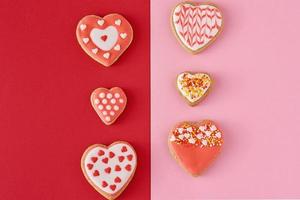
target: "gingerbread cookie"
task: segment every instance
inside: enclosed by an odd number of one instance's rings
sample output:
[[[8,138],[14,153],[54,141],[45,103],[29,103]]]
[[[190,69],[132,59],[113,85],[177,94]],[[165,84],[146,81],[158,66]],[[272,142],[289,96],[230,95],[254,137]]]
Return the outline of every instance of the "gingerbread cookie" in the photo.
[[[84,153],[81,160],[81,167],[84,175],[88,182],[102,195],[108,199],[112,200],[118,197],[123,191],[127,186],[133,177],[136,169],[137,163],[137,157],[136,153],[134,149],[129,143],[121,141],[117,141],[108,146],[100,144],[96,144],[89,147]]]
[[[171,20],[171,25],[175,34],[181,45],[191,53],[196,54],[203,50],[217,38],[221,31],[223,26],[223,18],[221,13],[218,7],[212,4],[206,3],[184,2],[178,4],[175,8],[172,13]]]
[[[198,73],[182,72],[184,73],[180,73],[177,77],[177,88],[182,96],[187,100],[188,104],[192,106],[196,105],[206,96],[209,91],[211,84],[212,84],[212,80],[208,74],[204,73]]]
[[[98,62],[107,67],[113,64],[129,46],[133,38],[133,31],[131,26],[127,20],[122,16],[118,14],[109,14],[102,18],[94,15],[86,16],[78,22],[76,33],[78,42],[85,52],[91,57]]]
[[[220,130],[216,127],[215,123],[209,120],[204,120],[200,122],[184,122],[180,123],[170,132],[168,142],[169,149],[171,153],[180,165],[189,173],[194,176],[199,176],[217,156],[220,153],[223,142],[223,135]]]
[[[110,89],[102,88],[98,88],[92,92],[91,97],[91,103],[94,109],[100,118],[106,125],[110,125],[115,122],[115,121],[121,114],[124,110],[126,106],[127,101],[127,97],[122,89],[118,87],[115,87]]]

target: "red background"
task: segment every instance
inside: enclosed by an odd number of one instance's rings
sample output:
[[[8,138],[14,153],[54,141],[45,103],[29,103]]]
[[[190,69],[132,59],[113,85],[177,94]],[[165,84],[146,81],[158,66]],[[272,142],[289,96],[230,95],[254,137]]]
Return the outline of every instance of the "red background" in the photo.
[[[116,1],[108,0],[54,0],[48,1],[28,0],[24,1],[14,0],[0,0],[0,36],[1,40],[0,55],[0,149],[1,154],[0,165],[0,199],[6,200],[23,199],[65,199],[90,199],[105,199],[87,183],[80,169],[80,158],[85,149],[90,145],[96,143],[109,144],[117,140],[124,140],[130,142],[136,149],[138,156],[138,167],[134,178],[119,199],[150,199],[150,119],[149,30],[149,1],[131,0],[120,0]],[[94,14],[102,16],[114,12],[120,13],[126,17],[133,27],[135,33],[133,42],[129,48],[112,67],[106,68],[97,63],[84,53],[77,42],[75,34],[75,29],[78,21],[85,15]],[[117,121],[112,126],[106,126],[102,123],[90,104],[90,94],[96,87],[109,87],[118,86],[124,89],[128,98],[127,108]]]

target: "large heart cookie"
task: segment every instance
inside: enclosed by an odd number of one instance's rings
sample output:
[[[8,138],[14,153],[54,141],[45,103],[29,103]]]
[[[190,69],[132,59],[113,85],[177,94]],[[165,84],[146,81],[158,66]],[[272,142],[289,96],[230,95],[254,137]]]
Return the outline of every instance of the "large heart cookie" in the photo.
[[[100,144],[93,145],[88,148],[84,153],[81,160],[81,166],[83,173],[85,177],[92,186],[101,194],[108,199],[112,200],[118,197],[127,186],[131,180],[135,172],[137,164],[137,157],[135,151],[131,145],[126,142],[120,141],[113,143],[107,147],[107,146]]]
[[[80,20],[77,27],[76,33],[78,42],[85,52],[95,60],[103,65],[108,67],[114,63],[119,57],[129,46],[133,38],[133,31],[131,26],[127,20],[122,16],[118,14],[109,14],[102,18],[97,16],[91,15],[87,16]]]
[[[184,97],[191,106],[197,105],[207,94],[209,90],[212,83],[212,80],[208,74],[204,73],[197,73],[183,72],[177,76],[177,88],[182,96]]]
[[[194,176],[199,176],[203,170],[207,168],[210,163],[214,160],[221,150],[221,146],[223,143],[223,136],[221,132],[211,120],[205,120],[200,122],[184,122],[177,124],[175,128],[170,132],[169,137],[168,143],[169,147],[171,153],[181,166],[189,173]]]
[[[115,87],[110,89],[102,88],[98,88],[92,92],[91,97],[91,103],[94,109],[100,118],[106,125],[110,125],[115,122],[115,121],[125,109],[127,101],[127,97],[122,89],[118,87]]]
[[[208,46],[208,45],[214,41],[221,31],[223,26],[223,20],[222,15],[219,9],[214,5],[206,3],[200,3],[184,2],[178,4],[175,8],[172,13],[171,19],[171,23],[174,32],[177,38],[183,46],[190,52],[194,54],[198,53]]]

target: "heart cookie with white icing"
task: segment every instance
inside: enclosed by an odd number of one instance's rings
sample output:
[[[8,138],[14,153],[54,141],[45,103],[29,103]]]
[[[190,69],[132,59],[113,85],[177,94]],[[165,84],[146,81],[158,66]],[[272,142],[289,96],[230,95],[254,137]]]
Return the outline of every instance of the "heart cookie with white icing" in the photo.
[[[127,98],[124,92],[121,88],[117,87],[115,87],[110,89],[102,88],[98,88],[92,92],[91,97],[91,103],[94,109],[100,118],[106,125],[110,125],[114,123],[124,110],[126,106],[127,102]]]
[[[127,20],[122,16],[118,14],[109,14],[102,18],[98,16],[93,15],[85,16],[78,24],[76,32],[78,42],[83,49],[88,55],[101,64],[107,67],[112,65],[124,52],[129,46],[133,38],[133,31],[131,26]]]
[[[211,163],[217,156],[221,150],[221,146],[224,142],[223,139],[223,135],[220,130],[216,127],[215,123],[209,120],[204,120],[200,122],[183,122],[176,125],[174,129],[170,132],[168,142],[169,149],[171,153],[177,162],[189,173],[193,176],[199,176]]]
[[[223,25],[223,19],[222,14],[218,7],[212,4],[204,3],[183,2],[178,4],[175,8],[172,13],[171,20],[171,24],[174,32],[181,45],[191,53],[196,54],[203,50],[215,40],[220,33],[222,29]]]
[[[208,93],[212,83],[212,80],[208,74],[204,73],[197,73],[183,72],[177,76],[177,88],[182,96],[186,99],[189,105],[193,106],[198,104],[207,94]]]
[[[112,200],[118,197],[123,191],[127,186],[133,177],[136,169],[137,163],[137,157],[136,153],[134,149],[129,143],[121,141],[117,141],[108,146],[100,144],[96,144],[89,147],[84,153],[81,160],[81,166],[83,173],[85,177],[92,186],[102,195],[108,199]]]

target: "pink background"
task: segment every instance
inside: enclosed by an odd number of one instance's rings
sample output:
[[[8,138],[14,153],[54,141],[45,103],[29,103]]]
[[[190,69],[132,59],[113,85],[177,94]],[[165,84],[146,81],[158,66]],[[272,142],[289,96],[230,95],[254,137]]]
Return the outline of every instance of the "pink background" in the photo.
[[[207,198],[285,198],[300,197],[299,187],[300,183],[300,127],[299,108],[300,96],[299,72],[300,64],[299,45],[300,28],[299,24],[300,14],[300,1],[294,0],[284,1],[238,0],[214,1],[221,9],[225,18],[225,25],[223,33],[208,49],[197,55],[191,55],[182,48],[174,37],[170,27],[169,20],[171,9],[180,1],[176,0],[152,0],[151,38],[152,52],[151,70],[152,136],[152,199],[156,200],[167,199],[177,200]],[[167,146],[167,137],[168,133],[175,123],[185,120],[199,120],[206,118],[214,120],[219,124],[225,135],[225,145],[221,155],[201,177],[194,178],[184,172],[177,164],[170,155]],[[214,87],[208,97],[196,107],[189,107],[179,95],[175,88],[175,79],[177,74],[185,70],[210,72],[215,81]]]

